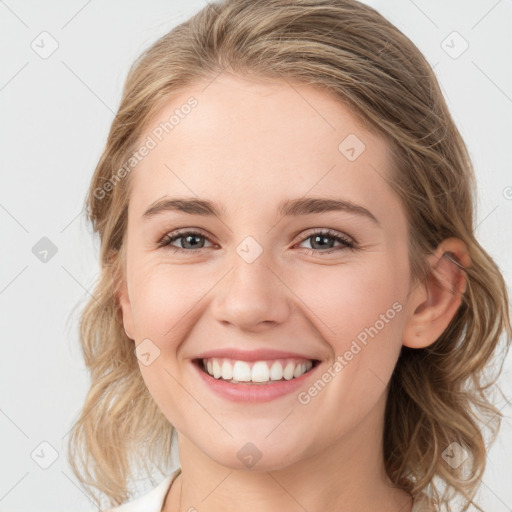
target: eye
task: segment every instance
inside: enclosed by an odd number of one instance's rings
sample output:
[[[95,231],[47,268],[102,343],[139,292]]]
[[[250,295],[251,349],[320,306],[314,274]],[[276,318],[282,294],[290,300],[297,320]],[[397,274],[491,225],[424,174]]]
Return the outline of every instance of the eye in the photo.
[[[328,230],[318,230],[311,233],[302,239],[300,243],[303,243],[307,241],[311,241],[312,249],[306,249],[307,254],[328,254],[348,249],[352,250],[356,250],[356,245],[353,240],[338,232],[326,229]],[[342,245],[335,248],[333,248],[333,244],[338,242]],[[322,250],[324,249],[330,249],[328,250]]]
[[[196,231],[178,231],[165,235],[159,243],[159,247],[167,247],[173,251],[181,251],[200,250],[204,248],[204,241],[202,244],[201,239],[210,240],[200,232]],[[172,245],[175,241],[180,240],[179,247]]]
[[[353,250],[357,248],[356,243],[350,238],[338,232],[329,229],[325,230],[319,230],[311,232],[298,243],[303,243],[309,240],[312,247],[311,249],[303,248],[307,254],[328,254],[339,251],[348,249]],[[186,252],[199,251],[206,248],[203,241],[209,241],[208,237],[199,231],[184,230],[170,233],[165,235],[158,244],[159,247],[165,247],[175,252]],[[337,248],[332,246],[337,242],[340,244]],[[178,241],[179,247],[173,244]]]

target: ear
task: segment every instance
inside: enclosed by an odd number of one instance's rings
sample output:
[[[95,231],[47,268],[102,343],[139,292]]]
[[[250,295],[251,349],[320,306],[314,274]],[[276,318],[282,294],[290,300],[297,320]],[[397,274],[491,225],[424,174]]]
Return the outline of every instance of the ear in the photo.
[[[123,279],[119,286],[116,294],[118,302],[120,306],[123,324],[126,335],[132,340],[134,340],[134,331],[133,318],[131,304],[129,298],[126,280]]]
[[[460,240],[456,238],[447,238],[439,245],[434,253],[428,257],[431,270],[426,280],[415,287],[409,298],[410,311],[414,312],[407,318],[403,334],[403,345],[412,348],[424,348],[434,343],[446,329],[457,311],[462,301],[462,296],[466,289],[466,273],[462,267],[468,268],[471,262],[466,245]]]
[[[134,330],[132,310],[128,290],[126,278],[126,272],[124,267],[125,255],[123,248],[119,253],[111,254],[110,259],[114,266],[115,279],[117,282],[117,286],[115,294],[118,303],[120,307],[120,311],[125,332],[128,338],[134,341]]]

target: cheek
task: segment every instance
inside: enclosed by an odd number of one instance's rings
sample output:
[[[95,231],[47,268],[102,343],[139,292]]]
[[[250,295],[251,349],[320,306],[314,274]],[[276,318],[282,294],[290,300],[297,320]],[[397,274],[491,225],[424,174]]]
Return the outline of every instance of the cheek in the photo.
[[[337,383],[333,387],[343,394],[348,402],[357,401],[364,396],[369,400],[374,399],[390,378],[401,348],[405,306],[404,301],[407,292],[408,282],[406,274],[397,263],[398,259],[392,257],[384,258],[375,256],[371,264],[351,265],[335,267],[320,267],[302,279],[296,295],[307,298],[304,301],[317,319],[312,318],[323,339],[329,344],[328,348],[334,361],[341,357],[342,366],[338,366],[332,372],[343,377],[334,379]]]
[[[137,342],[147,338],[151,339],[160,349],[164,355],[171,350],[176,358],[176,351],[182,341],[188,337],[206,300],[208,294],[219,279],[219,273],[200,266],[168,264],[148,259],[133,262],[130,285],[130,297],[135,334]]]
[[[407,287],[407,278],[399,268],[389,259],[378,261],[376,257],[372,264],[358,264],[334,267],[321,267],[306,274],[295,289],[299,297],[304,297],[307,305],[322,322],[314,322],[323,327],[322,331],[335,349],[343,349],[348,341],[356,337],[367,328],[376,324],[379,331],[392,331],[387,327],[392,324],[398,325],[395,319],[401,318],[396,309],[403,309],[403,301]],[[381,315],[391,322],[384,322],[387,328],[383,329]]]
[[[403,299],[406,293],[407,281],[393,259],[376,261],[371,266],[361,265],[341,266],[336,270],[332,267],[315,275],[311,273],[302,283],[297,295],[308,298],[304,300],[317,318],[313,320],[331,355],[331,359],[324,367],[324,372],[316,383],[304,390],[299,402],[304,405],[304,413],[327,411],[329,418],[325,423],[324,435],[333,441],[339,438],[341,432],[345,432],[359,423],[366,414],[380,401],[392,374],[401,349],[401,333],[403,326],[404,308]]]
[[[150,364],[146,365],[139,357],[139,367],[144,381],[155,402],[171,424],[180,429],[186,429],[186,425],[182,424],[185,416],[179,411],[189,411],[185,417],[191,414],[190,397],[178,383],[183,381],[183,368],[178,362],[178,355],[181,344],[190,337],[190,331],[193,327],[194,305],[200,304],[200,298],[206,294],[209,287],[198,280],[191,283],[190,274],[197,275],[191,271],[187,272],[181,267],[141,260],[138,265],[133,259],[130,292],[130,296],[135,335],[137,345],[145,343],[151,356]]]

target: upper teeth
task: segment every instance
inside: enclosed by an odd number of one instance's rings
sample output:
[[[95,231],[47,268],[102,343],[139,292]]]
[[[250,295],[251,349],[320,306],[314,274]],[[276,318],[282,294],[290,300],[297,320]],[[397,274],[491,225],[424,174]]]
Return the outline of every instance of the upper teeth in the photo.
[[[212,358],[207,359],[203,359],[203,366],[211,376],[217,379],[230,380],[240,382],[265,382],[282,380],[283,379],[288,380],[299,377],[308,371],[314,365],[311,360],[284,359],[282,360],[260,361],[251,362],[239,360]]]

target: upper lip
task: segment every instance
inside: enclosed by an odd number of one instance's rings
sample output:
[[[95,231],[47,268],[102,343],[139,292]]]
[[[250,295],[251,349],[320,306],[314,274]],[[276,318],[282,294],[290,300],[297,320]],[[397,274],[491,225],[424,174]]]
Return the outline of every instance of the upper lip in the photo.
[[[314,361],[318,359],[306,355],[285,351],[270,349],[262,349],[247,351],[234,348],[227,348],[223,349],[217,349],[204,352],[197,356],[196,359],[222,358],[247,361],[256,361],[293,358],[310,360]]]

